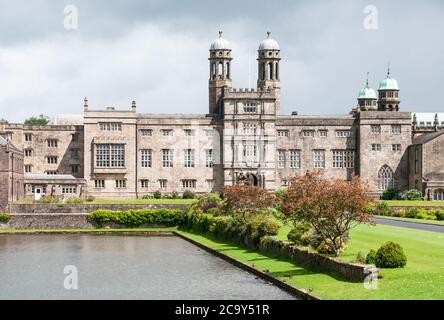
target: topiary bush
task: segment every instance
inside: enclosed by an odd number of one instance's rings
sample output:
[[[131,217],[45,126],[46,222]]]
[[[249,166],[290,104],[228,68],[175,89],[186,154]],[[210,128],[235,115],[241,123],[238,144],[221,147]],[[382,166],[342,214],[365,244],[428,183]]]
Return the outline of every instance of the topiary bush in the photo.
[[[366,256],[365,263],[368,264],[373,264],[374,266],[376,259],[376,251],[374,249],[370,249],[369,253]]]
[[[3,213],[1,213],[0,216],[0,223],[6,223],[10,220],[11,216],[11,215]]]
[[[436,219],[439,221],[444,221],[444,210],[436,210],[435,213]]]
[[[381,197],[382,200],[402,200],[402,198],[400,190],[394,189],[385,189]]]
[[[161,191],[157,190],[159,191],[154,192],[153,194],[153,198],[156,199],[160,199],[162,198],[162,194]]]
[[[399,244],[392,242],[387,242],[379,248],[376,254],[375,259],[375,263],[376,267],[381,268],[401,268],[405,266],[407,262],[407,258],[402,248]]]
[[[402,196],[403,200],[413,201],[422,200],[423,200],[422,195],[422,194],[419,190],[413,189],[408,191]]]

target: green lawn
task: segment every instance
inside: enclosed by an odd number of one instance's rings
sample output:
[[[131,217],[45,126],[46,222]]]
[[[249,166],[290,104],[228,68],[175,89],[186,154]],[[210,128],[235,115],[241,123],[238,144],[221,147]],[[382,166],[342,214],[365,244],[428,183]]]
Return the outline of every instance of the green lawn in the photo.
[[[394,241],[402,244],[408,259],[407,266],[402,269],[385,269],[381,270],[382,279],[378,280],[378,289],[365,289],[363,283],[349,282],[341,279],[332,274],[326,274],[315,272],[301,265],[296,265],[272,256],[258,253],[235,245],[213,240],[206,237],[188,232],[180,231],[184,235],[190,237],[230,256],[250,265],[253,264],[261,270],[268,269],[274,276],[289,283],[305,289],[313,289],[312,293],[323,299],[444,299],[444,234],[411,229],[380,225],[372,226],[362,225],[352,230],[351,239],[346,250],[340,257],[347,261],[353,261],[359,251],[367,252],[371,249],[376,249],[386,241]],[[280,239],[285,239],[289,228],[284,226],[278,235]]]
[[[192,199],[134,199],[132,200],[96,200],[90,203],[95,204],[185,204],[187,205],[192,204],[198,200]]]
[[[429,206],[444,207],[444,202],[434,201],[416,201],[396,200],[392,200],[390,201],[385,201],[383,202],[387,202],[389,206],[395,206],[393,207],[401,206],[399,207],[405,206],[410,207]]]
[[[376,217],[384,219],[397,220],[409,222],[419,223],[426,224],[440,225],[444,226],[444,221],[430,220],[423,219],[405,218],[401,217],[383,216],[374,216]]]

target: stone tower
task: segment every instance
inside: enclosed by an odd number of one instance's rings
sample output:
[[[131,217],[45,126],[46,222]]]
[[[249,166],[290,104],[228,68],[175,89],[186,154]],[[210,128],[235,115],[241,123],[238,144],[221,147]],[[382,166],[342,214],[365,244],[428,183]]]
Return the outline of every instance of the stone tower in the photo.
[[[387,78],[381,81],[378,91],[379,92],[378,111],[399,111],[400,98],[399,93],[399,89],[398,82],[394,79],[392,79],[390,73],[390,68],[388,71]]]
[[[367,73],[367,77],[366,86],[362,89],[360,90],[358,98],[358,107],[360,111],[376,111],[377,109],[377,96],[375,90],[369,86],[368,78],[368,74]]]
[[[258,89],[264,90],[270,88],[275,90],[276,98],[276,113],[279,113],[280,109],[280,91],[281,87],[280,80],[280,48],[278,42],[271,38],[271,32],[267,32],[267,38],[260,43],[258,51],[258,81],[257,85]]]
[[[232,87],[231,74],[231,51],[229,42],[223,38],[222,31],[219,31],[219,37],[210,45],[210,59],[209,57],[210,65],[209,92],[209,114],[221,114],[222,100],[224,93],[227,89]]]

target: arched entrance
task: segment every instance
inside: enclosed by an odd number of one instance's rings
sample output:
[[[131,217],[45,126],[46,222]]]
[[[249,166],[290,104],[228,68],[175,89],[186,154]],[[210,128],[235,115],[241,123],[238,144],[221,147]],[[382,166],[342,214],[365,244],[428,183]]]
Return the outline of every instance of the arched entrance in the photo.
[[[238,174],[237,179],[237,183],[247,183],[255,186],[259,186],[259,180],[257,175],[249,172],[249,173],[244,174],[242,171]]]

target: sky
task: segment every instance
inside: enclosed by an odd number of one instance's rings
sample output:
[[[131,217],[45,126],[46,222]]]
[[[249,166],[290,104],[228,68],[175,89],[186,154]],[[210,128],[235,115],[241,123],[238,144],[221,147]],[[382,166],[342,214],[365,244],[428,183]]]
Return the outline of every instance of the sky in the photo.
[[[114,108],[127,110],[135,99],[139,113],[208,113],[209,46],[221,29],[232,47],[232,70],[233,86],[239,88],[255,87],[257,76],[257,48],[269,30],[281,46],[281,114],[287,114],[297,110],[299,114],[347,114],[356,106],[358,91],[364,87],[368,71],[370,86],[377,89],[380,81],[386,77],[389,64],[392,77],[398,80],[401,91],[401,111],[443,112],[444,108],[439,87],[444,81],[444,2],[437,0],[414,1],[390,0],[363,1],[359,0],[272,1],[230,0],[219,1],[199,0],[78,0],[64,1],[42,0],[0,0],[0,117],[12,122],[22,122],[28,117],[43,114],[52,117],[56,114],[81,114],[83,110],[83,99],[88,96],[90,109]]]

